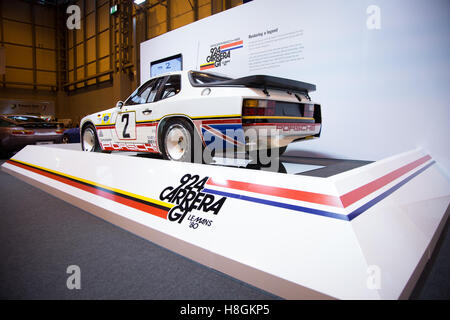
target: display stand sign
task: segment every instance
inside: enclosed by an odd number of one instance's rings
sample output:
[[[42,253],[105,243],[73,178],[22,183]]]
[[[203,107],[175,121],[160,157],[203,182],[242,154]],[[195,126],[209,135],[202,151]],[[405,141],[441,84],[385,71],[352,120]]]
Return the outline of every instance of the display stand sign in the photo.
[[[283,298],[390,299],[407,298],[431,254],[447,218],[450,198],[450,184],[431,156],[419,149],[403,153],[325,178],[189,163],[182,163],[116,154],[89,153],[58,146],[27,146],[2,165],[3,170],[112,223],[177,253]]]

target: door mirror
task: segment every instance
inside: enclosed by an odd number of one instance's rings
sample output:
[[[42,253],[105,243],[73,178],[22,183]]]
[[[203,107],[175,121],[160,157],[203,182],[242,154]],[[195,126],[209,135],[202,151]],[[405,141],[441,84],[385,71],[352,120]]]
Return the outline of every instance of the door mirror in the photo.
[[[121,109],[123,107],[124,103],[123,101],[118,101],[116,104],[116,108]]]

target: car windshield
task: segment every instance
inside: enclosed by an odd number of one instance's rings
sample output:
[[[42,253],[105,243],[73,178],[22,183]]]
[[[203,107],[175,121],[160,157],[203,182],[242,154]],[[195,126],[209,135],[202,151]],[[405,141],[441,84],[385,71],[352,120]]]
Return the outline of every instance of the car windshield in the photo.
[[[205,72],[200,72],[192,71],[190,74],[192,80],[194,84],[207,84],[224,81],[228,80],[232,80],[232,78],[225,76],[213,73]]]
[[[8,116],[9,119],[19,122],[47,122],[47,121],[38,117],[30,116],[14,115],[16,116]]]

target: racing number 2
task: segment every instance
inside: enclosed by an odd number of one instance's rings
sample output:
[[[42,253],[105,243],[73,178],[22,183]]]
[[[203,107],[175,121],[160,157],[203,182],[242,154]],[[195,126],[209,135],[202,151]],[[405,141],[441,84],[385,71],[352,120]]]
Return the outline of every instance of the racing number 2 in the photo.
[[[136,138],[136,125],[135,121],[136,119],[134,110],[129,112],[119,113],[117,118],[116,125],[116,130],[117,138],[120,140],[135,140]]]
[[[130,134],[126,132],[129,122],[129,115],[130,114],[127,113],[123,114],[121,118],[121,122],[126,122],[124,127],[123,130],[123,138],[130,138]]]

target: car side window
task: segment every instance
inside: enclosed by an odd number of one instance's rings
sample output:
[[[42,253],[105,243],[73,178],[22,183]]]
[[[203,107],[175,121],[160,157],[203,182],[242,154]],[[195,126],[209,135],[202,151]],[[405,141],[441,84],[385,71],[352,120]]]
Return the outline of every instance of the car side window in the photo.
[[[154,84],[147,99],[147,103],[149,103],[154,102],[158,100],[158,93],[162,83],[163,83],[164,77],[163,77],[155,79]]]
[[[140,104],[146,103],[148,97],[152,89],[152,86],[147,87],[145,90],[144,90],[140,96]]]
[[[155,80],[151,80],[146,83],[137,89],[133,93],[127,100],[124,105],[131,105],[142,104],[146,103],[147,100],[149,95],[153,88],[155,83]]]
[[[181,76],[179,75],[173,75],[169,77],[169,78],[165,83],[163,89],[162,87],[162,91],[161,100],[164,99],[171,97],[179,93],[181,89]]]

